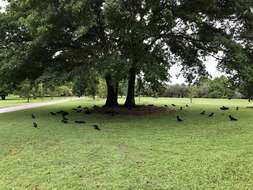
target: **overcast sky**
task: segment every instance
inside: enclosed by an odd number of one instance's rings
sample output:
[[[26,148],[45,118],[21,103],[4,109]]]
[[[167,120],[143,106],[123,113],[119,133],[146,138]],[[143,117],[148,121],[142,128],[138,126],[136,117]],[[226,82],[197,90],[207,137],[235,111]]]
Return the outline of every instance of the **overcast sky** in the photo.
[[[217,61],[213,58],[210,57],[205,63],[207,70],[212,77],[218,77],[222,75],[222,73],[218,71],[216,67],[217,67]],[[172,84],[181,83],[182,83],[186,80],[181,76],[180,75],[177,79],[177,75],[180,73],[181,67],[177,65],[175,65],[171,68],[170,73],[171,77],[172,75],[171,82]],[[7,3],[6,1],[2,0],[0,0],[0,7],[4,7]]]
[[[3,7],[7,4],[6,1],[0,0],[0,7]]]

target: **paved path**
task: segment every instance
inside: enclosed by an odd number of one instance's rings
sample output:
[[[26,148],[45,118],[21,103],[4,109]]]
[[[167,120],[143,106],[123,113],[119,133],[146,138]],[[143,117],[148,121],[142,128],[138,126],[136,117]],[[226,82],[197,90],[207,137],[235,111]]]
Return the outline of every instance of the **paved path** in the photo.
[[[0,108],[0,113],[6,113],[19,111],[24,110],[36,108],[41,107],[57,104],[66,102],[76,100],[80,100],[80,98],[70,97],[72,98],[67,98],[59,100],[55,100],[54,102],[54,100],[46,102],[34,103],[26,104],[15,106],[4,108]]]

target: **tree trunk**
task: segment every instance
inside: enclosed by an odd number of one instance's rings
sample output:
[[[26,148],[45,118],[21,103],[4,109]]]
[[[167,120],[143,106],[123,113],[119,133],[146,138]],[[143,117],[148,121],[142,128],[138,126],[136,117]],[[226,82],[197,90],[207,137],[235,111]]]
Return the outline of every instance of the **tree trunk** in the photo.
[[[1,98],[2,100],[6,100],[6,95],[1,95]]]
[[[134,107],[136,106],[135,101],[135,87],[136,73],[136,69],[133,67],[132,67],[129,72],[128,86],[128,90],[127,97],[125,103],[125,107]]]
[[[106,102],[105,107],[117,107],[118,105],[118,82],[114,82],[110,74],[109,73],[106,77],[107,91],[107,98]]]

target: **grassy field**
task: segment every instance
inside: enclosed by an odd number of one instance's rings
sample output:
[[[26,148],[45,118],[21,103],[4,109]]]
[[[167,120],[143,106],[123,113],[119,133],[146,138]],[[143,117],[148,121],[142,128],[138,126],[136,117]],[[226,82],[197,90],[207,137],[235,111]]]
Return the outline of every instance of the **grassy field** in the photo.
[[[178,110],[154,115],[133,116],[125,115],[112,116],[95,114],[87,115],[83,113],[74,113],[71,109],[81,104],[82,106],[103,105],[103,100],[95,101],[88,100],[74,101],[59,105],[0,115],[0,189],[7,190],[20,190],[24,189],[39,190],[128,190],[168,190],[197,189],[201,190],[214,189],[221,189],[228,190],[235,189],[242,190],[253,189],[253,110],[245,107],[253,105],[244,100],[194,99],[193,104],[189,104],[189,99],[147,98],[142,98],[140,103],[161,105],[174,103],[179,106],[190,105],[190,107],[182,111]],[[61,109],[72,112],[69,117],[71,120],[82,119],[88,122],[84,125],[70,124],[62,124],[59,117],[50,116],[49,112]],[[31,113],[35,114],[40,128],[36,129],[32,127]],[[212,119],[199,114],[203,110],[216,113]],[[237,122],[231,122],[228,117],[229,113],[240,120]],[[218,109],[222,105],[231,107],[229,111],[224,112]],[[91,124],[98,124],[102,130],[98,132],[92,128]],[[181,124],[176,119],[177,114],[184,120]],[[239,111],[234,108],[240,106]]]
[[[0,108],[14,106],[18,105],[27,104],[27,99],[18,97],[19,96],[9,96],[5,98],[7,99],[5,100],[0,100]],[[53,99],[50,97],[45,97],[43,98],[31,99],[29,103],[34,103],[48,101],[60,99],[62,97],[54,97]]]

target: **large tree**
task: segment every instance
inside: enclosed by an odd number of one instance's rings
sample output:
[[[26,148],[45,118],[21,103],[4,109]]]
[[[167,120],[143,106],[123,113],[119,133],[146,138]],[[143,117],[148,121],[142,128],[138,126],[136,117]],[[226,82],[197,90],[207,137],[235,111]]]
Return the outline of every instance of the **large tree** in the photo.
[[[155,82],[166,79],[165,73],[171,64],[178,62],[182,64],[186,76],[189,81],[193,80],[197,75],[206,73],[203,63],[203,59],[208,55],[214,55],[221,51],[226,51],[228,45],[236,45],[234,38],[239,29],[237,23],[242,24],[243,16],[244,12],[248,9],[248,5],[242,0],[226,0],[228,1],[212,0],[208,1],[204,0],[195,1],[177,0],[164,1],[142,0],[137,1],[131,0],[127,1],[119,0],[107,0],[105,8],[107,21],[108,21],[111,33],[117,38],[122,55],[128,59],[129,69],[128,92],[125,106],[135,106],[134,94],[136,75],[144,72],[145,78]],[[240,27],[245,27],[241,24]]]
[[[125,105],[130,107],[135,105],[135,87],[136,75],[150,83],[155,84],[168,80],[168,68],[175,63],[180,63],[189,81],[193,80],[198,74],[205,74],[205,68],[202,60],[208,55],[214,55],[220,51],[224,52],[225,57],[229,56],[229,51],[241,45],[236,39],[237,35],[245,25],[245,12],[250,6],[242,0],[200,0],[196,1],[182,0],[157,0],[81,0],[71,1],[63,0],[27,1],[21,0],[19,1],[11,1],[6,13],[1,16],[1,54],[4,58],[0,60],[2,64],[0,71],[11,74],[7,75],[17,81],[26,78],[33,79],[41,75],[50,68],[60,73],[70,73],[75,69],[94,69],[105,78],[108,87],[107,106],[117,106],[118,86],[119,81],[128,78],[128,92]]]
[[[220,67],[226,72],[228,73],[233,83],[241,88],[243,93],[249,100],[253,98],[253,1],[245,1],[245,4],[249,7],[240,15],[241,21],[236,23],[239,27],[237,31],[236,36],[234,36],[235,41],[231,42],[227,41],[226,44],[226,51],[224,51],[224,56],[220,63]]]

